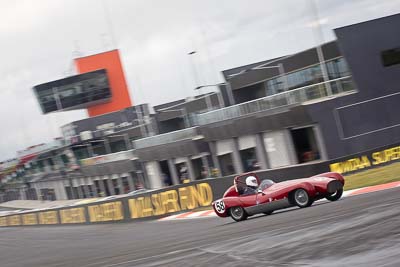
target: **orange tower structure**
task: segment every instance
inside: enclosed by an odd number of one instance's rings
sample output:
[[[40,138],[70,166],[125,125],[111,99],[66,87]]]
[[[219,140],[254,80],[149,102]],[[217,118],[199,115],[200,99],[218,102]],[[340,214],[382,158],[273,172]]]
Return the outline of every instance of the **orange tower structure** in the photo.
[[[132,102],[129,93],[122,65],[119,54],[119,50],[118,49],[97,54],[74,59],[78,73],[81,74],[101,69],[106,69],[111,91],[112,95],[111,101],[106,103],[100,104],[87,108],[88,114],[91,117],[100,115],[120,110],[132,106]]]

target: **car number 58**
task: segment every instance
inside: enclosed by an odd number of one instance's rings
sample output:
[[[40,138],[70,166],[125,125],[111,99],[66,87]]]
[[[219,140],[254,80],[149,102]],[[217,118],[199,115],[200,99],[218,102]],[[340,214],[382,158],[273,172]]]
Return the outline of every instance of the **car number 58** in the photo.
[[[215,208],[218,213],[224,213],[225,211],[225,205],[223,201],[224,200],[218,200],[220,201],[216,201],[215,204]]]

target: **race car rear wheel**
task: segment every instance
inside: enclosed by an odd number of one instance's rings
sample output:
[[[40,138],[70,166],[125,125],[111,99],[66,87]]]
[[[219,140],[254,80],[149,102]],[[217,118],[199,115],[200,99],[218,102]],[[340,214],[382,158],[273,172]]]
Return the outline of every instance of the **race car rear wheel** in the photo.
[[[334,193],[326,197],[326,199],[331,201],[335,201],[341,198],[341,197],[343,193],[343,189],[341,189],[343,188],[339,189]]]
[[[248,216],[245,210],[241,207],[239,206],[234,207],[230,208],[230,214],[233,220],[237,221],[237,222],[241,221],[246,220]]]
[[[311,205],[313,202],[312,198],[309,196],[308,192],[304,189],[300,188],[295,191],[294,192],[292,196],[292,200],[294,204],[301,208],[307,207]]]

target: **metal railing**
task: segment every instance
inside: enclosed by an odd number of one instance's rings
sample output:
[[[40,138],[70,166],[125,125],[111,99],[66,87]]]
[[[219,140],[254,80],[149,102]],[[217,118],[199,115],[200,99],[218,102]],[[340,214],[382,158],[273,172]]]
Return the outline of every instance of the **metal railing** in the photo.
[[[138,149],[153,146],[169,143],[181,140],[188,139],[192,138],[197,135],[196,127],[191,127],[193,128],[188,128],[163,134],[161,134],[153,136],[132,141],[132,143],[135,149]]]
[[[326,82],[323,82],[295,89],[269,96],[232,106],[204,113],[198,115],[197,122],[199,125],[203,125],[234,118],[262,111],[270,110],[281,107],[302,103],[309,101],[340,94],[355,90],[354,86],[350,75],[342,78],[334,79],[329,81],[332,89],[332,95],[328,95],[326,86]]]
[[[83,166],[89,166],[99,164],[123,160],[129,160],[135,157],[133,150],[126,150],[128,151],[123,151],[102,155],[101,155],[89,158],[81,159],[79,163]]]

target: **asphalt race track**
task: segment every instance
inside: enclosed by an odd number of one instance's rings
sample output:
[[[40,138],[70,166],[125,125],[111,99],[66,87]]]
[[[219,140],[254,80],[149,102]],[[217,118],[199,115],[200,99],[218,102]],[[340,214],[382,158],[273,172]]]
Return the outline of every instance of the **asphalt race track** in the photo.
[[[0,267],[41,266],[79,266],[83,267],[96,266],[229,266],[400,266],[400,188],[393,189],[346,198],[334,203],[318,203],[307,209],[294,209],[267,216],[258,216],[237,224],[229,218],[209,218],[174,221],[152,221],[132,223],[108,224],[89,226],[71,226],[0,228]]]

